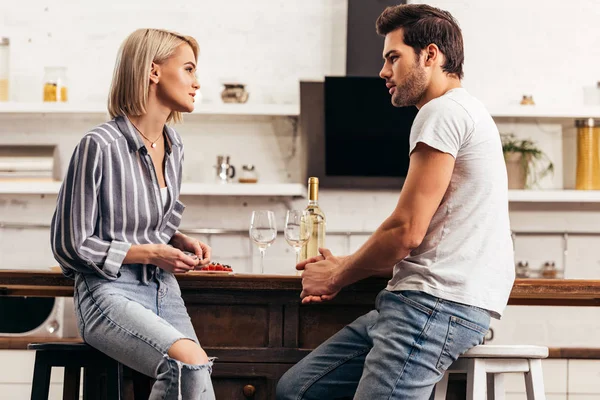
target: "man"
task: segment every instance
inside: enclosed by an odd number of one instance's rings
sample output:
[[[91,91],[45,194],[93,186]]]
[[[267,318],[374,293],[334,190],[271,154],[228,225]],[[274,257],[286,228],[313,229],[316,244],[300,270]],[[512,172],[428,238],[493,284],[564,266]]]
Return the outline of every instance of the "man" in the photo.
[[[419,110],[410,133],[410,167],[396,208],[362,247],[349,257],[335,257],[328,249],[321,249],[322,255],[298,264],[297,269],[304,270],[302,303],[318,303],[330,300],[345,286],[367,277],[394,273],[386,288],[377,296],[376,309],[359,318],[325,342],[283,376],[277,388],[277,399],[330,399],[347,398],[377,400],[384,399],[428,399],[449,365],[468,349],[481,343],[489,327],[490,317],[500,318],[514,281],[513,247],[510,235],[506,170],[498,130],[484,106],[461,87],[464,56],[462,34],[455,19],[447,12],[424,4],[410,4],[386,8],[377,21],[377,32],[385,37],[383,54],[385,62],[380,75],[387,83],[393,104],[398,107],[416,105]]]

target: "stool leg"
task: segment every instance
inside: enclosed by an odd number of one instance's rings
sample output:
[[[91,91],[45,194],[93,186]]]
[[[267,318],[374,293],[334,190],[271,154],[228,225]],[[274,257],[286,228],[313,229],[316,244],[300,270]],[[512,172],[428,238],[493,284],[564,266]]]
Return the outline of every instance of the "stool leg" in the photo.
[[[101,392],[100,375],[101,371],[96,368],[84,367],[83,395],[83,400],[101,400],[100,390]]]
[[[546,399],[544,390],[544,386],[542,370],[542,363],[540,359],[530,359],[529,362],[529,371],[525,373],[525,380],[527,396],[527,400],[544,400]]]
[[[50,383],[50,379],[52,366],[47,361],[45,354],[37,350],[35,358],[34,370],[31,395],[31,400],[48,400]]]
[[[131,370],[134,389],[134,400],[147,400],[150,396],[153,384],[153,379],[134,370]]]
[[[487,375],[487,385],[488,395],[487,400],[505,400],[504,374],[499,373],[491,373]]]
[[[441,380],[436,384],[435,389],[435,393],[434,400],[445,400],[447,395],[447,390],[449,378],[449,374],[450,373],[446,372]]]
[[[107,369],[107,399],[113,400],[118,400],[122,399],[123,375],[123,371],[122,364],[118,362],[114,361]]]
[[[80,382],[81,368],[79,367],[68,366],[64,368],[63,394],[63,400],[78,400],[79,398]]]
[[[485,359],[471,359],[468,361],[467,376],[467,400],[480,400],[486,398],[486,387],[487,383],[486,376]]]

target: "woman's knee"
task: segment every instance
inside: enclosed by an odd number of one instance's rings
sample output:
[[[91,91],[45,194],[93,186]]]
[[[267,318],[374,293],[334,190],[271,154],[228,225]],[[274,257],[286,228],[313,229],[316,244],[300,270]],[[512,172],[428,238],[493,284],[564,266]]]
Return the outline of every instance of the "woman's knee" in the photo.
[[[172,344],[168,352],[168,356],[173,359],[189,365],[203,365],[209,362],[206,352],[195,342],[189,339],[181,339]]]

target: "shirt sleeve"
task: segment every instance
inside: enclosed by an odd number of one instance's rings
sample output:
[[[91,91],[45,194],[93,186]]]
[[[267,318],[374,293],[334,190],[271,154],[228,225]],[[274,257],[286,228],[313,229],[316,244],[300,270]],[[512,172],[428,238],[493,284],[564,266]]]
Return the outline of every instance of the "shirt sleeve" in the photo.
[[[468,139],[473,129],[474,124],[471,117],[461,105],[452,100],[446,99],[441,99],[438,101],[434,100],[423,107],[416,116],[411,129],[409,155],[413,152],[418,143],[421,142],[437,150],[451,155],[456,159],[459,151]]]
[[[74,271],[91,273],[95,272],[109,280],[117,279],[120,268],[131,244],[115,240],[109,241],[101,239],[95,232],[99,213],[98,209],[103,157],[102,149],[97,141],[90,135],[86,135],[80,142],[76,148],[71,159],[68,171],[58,196],[56,209],[51,223],[51,245],[55,257],[67,275],[72,275]]]

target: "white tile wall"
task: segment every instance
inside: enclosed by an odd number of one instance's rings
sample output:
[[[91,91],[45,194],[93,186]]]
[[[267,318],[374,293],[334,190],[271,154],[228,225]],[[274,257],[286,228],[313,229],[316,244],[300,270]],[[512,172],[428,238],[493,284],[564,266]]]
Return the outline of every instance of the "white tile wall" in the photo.
[[[569,380],[568,389],[569,393],[578,394],[596,394],[600,393],[600,363],[588,360],[569,360]]]

